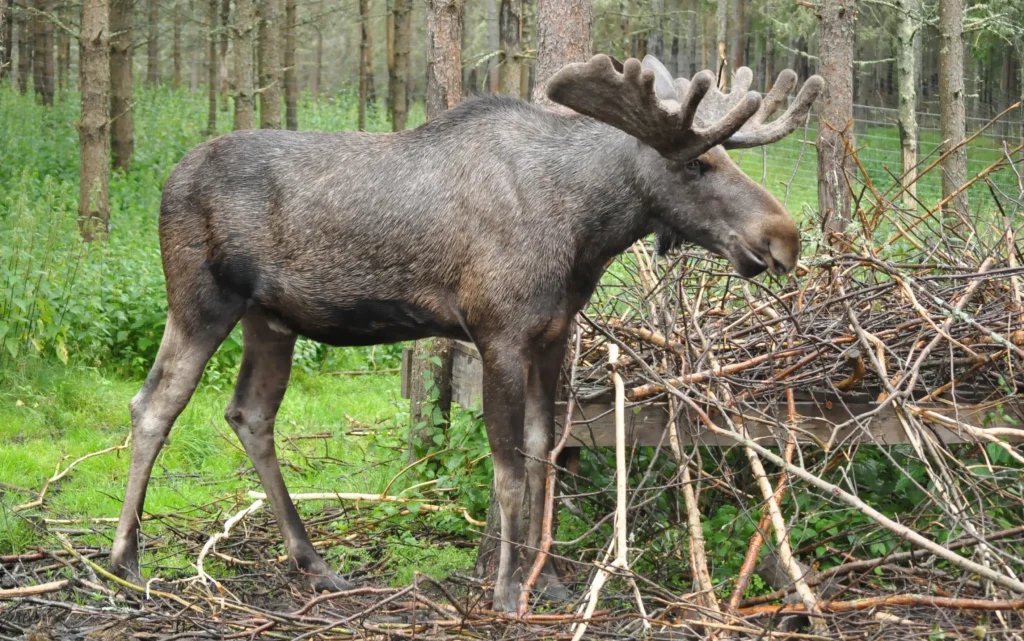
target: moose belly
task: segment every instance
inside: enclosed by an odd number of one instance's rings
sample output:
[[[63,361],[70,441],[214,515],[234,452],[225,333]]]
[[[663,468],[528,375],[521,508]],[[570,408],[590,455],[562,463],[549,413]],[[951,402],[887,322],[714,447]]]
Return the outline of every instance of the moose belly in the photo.
[[[289,330],[317,341],[334,346],[357,346],[390,343],[436,336],[469,341],[468,337],[456,318],[444,318],[431,311],[404,301],[388,300],[362,300],[345,304],[317,304],[304,306],[302,310],[276,309],[270,310]]]

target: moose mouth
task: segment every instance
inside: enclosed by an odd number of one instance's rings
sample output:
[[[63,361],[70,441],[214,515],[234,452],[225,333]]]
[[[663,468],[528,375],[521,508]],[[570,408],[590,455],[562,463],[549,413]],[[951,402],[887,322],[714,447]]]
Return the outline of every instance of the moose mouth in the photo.
[[[737,273],[746,278],[752,278],[768,270],[769,264],[760,256],[751,250],[742,243],[736,243],[733,248],[733,251],[726,253],[726,257],[729,259]],[[777,272],[777,267],[774,260],[769,259],[773,264],[773,272]]]

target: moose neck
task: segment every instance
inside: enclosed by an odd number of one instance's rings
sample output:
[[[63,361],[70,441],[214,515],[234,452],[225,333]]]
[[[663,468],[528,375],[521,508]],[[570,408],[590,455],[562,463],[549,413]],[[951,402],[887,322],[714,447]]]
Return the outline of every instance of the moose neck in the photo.
[[[651,186],[662,182],[650,174],[667,170],[656,151],[617,129],[589,119],[575,119],[564,138],[558,140],[559,148],[554,152],[560,166],[551,172],[560,193],[565,194],[560,200],[573,220],[573,226],[576,231],[576,266],[579,273],[594,273],[597,278],[610,260],[625,250],[635,241],[659,230],[659,199]],[[566,167],[565,159],[568,154],[573,162]]]

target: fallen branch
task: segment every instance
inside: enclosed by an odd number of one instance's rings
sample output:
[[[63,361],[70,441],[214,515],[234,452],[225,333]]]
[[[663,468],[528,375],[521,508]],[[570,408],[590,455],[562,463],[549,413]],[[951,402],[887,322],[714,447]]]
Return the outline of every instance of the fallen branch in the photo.
[[[59,580],[51,582],[18,588],[4,589],[0,589],[0,600],[7,600],[35,596],[61,590],[69,584],[70,580]]]

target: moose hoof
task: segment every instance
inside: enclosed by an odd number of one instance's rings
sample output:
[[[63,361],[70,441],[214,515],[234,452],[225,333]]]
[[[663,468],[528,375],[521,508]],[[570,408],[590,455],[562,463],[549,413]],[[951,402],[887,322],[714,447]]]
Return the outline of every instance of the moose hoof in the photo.
[[[572,595],[569,590],[562,584],[558,578],[541,574],[536,585],[536,592],[543,599],[547,601],[562,602],[569,601]]]
[[[318,593],[329,592],[338,592],[352,589],[356,586],[332,571],[328,570],[324,572],[315,574],[308,577],[310,584],[314,591]]]
[[[518,607],[519,586],[517,582],[512,585],[503,586],[500,584],[496,585],[494,594],[493,605],[493,609],[497,612],[511,614],[516,614]]]

